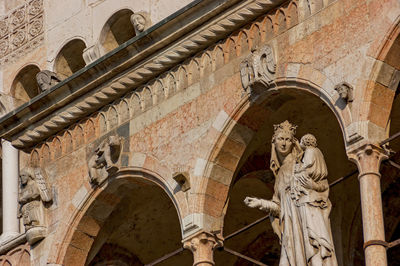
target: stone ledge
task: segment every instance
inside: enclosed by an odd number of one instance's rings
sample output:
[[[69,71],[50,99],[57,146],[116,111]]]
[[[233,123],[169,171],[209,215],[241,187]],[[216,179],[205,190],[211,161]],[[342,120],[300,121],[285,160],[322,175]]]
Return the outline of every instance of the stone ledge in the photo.
[[[27,241],[26,238],[26,234],[24,233],[22,234],[20,234],[2,243],[0,243],[0,255],[6,254],[7,252],[21,244],[25,243]]]
[[[61,129],[66,127],[83,117],[97,110],[115,99],[157,76],[174,65],[200,51],[209,45],[225,37],[248,22],[283,2],[282,0],[240,0],[217,1],[206,0],[206,1],[196,1],[130,40],[86,67],[80,70],[59,84],[37,96],[27,103],[0,119],[0,137],[13,141],[13,145],[19,148],[27,148],[50,136]]]

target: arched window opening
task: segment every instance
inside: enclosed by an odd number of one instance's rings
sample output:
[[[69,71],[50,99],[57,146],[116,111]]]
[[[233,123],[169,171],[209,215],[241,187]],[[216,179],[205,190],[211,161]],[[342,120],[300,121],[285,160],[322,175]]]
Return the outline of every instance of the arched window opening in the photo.
[[[12,85],[11,92],[12,96],[18,100],[23,102],[27,102],[34,97],[39,94],[39,88],[36,79],[36,75],[41,71],[38,67],[34,65],[28,65],[21,70],[17,75]]]
[[[132,10],[124,9],[117,12],[109,18],[102,30],[100,37],[100,43],[105,53],[109,52],[130,39],[135,36],[135,31],[133,26],[130,20],[130,18],[133,13]]]
[[[71,75],[85,66],[85,63],[83,57],[83,51],[86,47],[85,43],[81,40],[75,39],[66,44],[60,51],[56,58],[55,63],[55,71],[61,79],[65,79],[67,77]]]

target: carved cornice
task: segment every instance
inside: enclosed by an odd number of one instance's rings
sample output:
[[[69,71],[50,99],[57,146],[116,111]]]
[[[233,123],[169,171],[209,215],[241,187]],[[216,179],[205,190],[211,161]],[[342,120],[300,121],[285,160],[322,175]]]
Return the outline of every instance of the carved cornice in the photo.
[[[158,28],[167,27],[167,23],[183,25],[181,21],[171,20],[162,26],[158,24],[143,33],[82,70],[41,95],[4,117],[0,121],[0,136],[6,139],[12,140],[13,145],[19,148],[28,148],[93,112],[124,94],[136,88],[201,50],[223,38],[250,21],[284,1],[280,0],[247,0],[245,1],[228,1],[223,4],[215,6],[213,10],[209,10],[200,17],[191,18],[188,24],[170,33],[163,38],[157,40],[153,32],[157,33]],[[112,71],[108,71],[106,75],[100,76],[98,69],[111,60]],[[149,42],[143,50],[139,50],[138,44],[153,38],[157,41]],[[97,80],[81,80],[87,75],[94,76],[93,72],[98,75]],[[134,48],[140,51],[132,56],[126,56]],[[125,53],[124,61],[117,60]],[[212,15],[214,16],[204,23],[204,19]],[[186,11],[180,15],[185,17]],[[49,104],[46,99],[54,102]],[[114,75],[107,79],[107,75]],[[176,19],[183,19],[178,16]],[[157,51],[153,52],[157,47]],[[145,55],[149,55],[146,59]]]

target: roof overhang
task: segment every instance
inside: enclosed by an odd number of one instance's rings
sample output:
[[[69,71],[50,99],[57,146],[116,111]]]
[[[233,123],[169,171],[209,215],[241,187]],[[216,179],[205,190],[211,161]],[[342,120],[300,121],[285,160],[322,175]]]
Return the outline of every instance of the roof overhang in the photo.
[[[214,43],[226,37],[234,31],[285,1],[283,0],[196,0],[170,16],[75,73],[55,86],[35,97],[23,105],[7,114],[0,119],[0,137],[9,140],[16,148],[28,148],[35,145],[113,101],[125,94],[137,88],[188,58]]]

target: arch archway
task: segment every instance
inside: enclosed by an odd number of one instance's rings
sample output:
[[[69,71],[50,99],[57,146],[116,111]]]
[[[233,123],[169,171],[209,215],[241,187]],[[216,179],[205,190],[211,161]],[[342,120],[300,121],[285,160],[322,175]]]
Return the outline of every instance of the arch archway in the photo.
[[[122,9],[113,14],[107,21],[104,26],[100,34],[99,42],[101,46],[104,53],[109,52],[130,39],[135,36],[134,28],[130,20],[130,18],[133,13],[130,9]]]
[[[85,66],[85,63],[83,57],[83,51],[86,47],[85,42],[79,39],[73,39],[64,45],[56,56],[54,68],[56,73],[58,74],[61,79],[65,79],[65,78],[70,76]]]
[[[271,142],[273,131],[273,125],[288,120],[298,126],[297,133],[298,138],[307,133],[315,135],[326,160],[329,173],[328,179],[330,183],[357,168],[350,162],[346,154],[342,118],[334,102],[323,94],[322,90],[310,82],[284,79],[276,81],[274,87],[251,96],[249,100],[244,100],[233,115],[228,115],[215,149],[211,152],[204,172],[208,175],[209,183],[204,189],[204,206],[209,206],[208,201],[212,201],[219,212],[213,211],[214,218],[223,220],[223,235],[226,236],[265,215],[265,213],[247,208],[243,202],[245,196],[257,196],[262,198],[271,199],[273,190],[274,178],[269,169]],[[330,199],[333,205],[331,213],[331,222],[338,260],[345,265],[349,246],[348,241],[351,234],[349,230],[353,213],[359,207],[359,192],[357,179],[353,178],[345,181],[331,188]],[[279,240],[274,234],[269,222],[264,222],[249,231],[223,243],[228,247],[246,255],[262,261],[268,265],[278,265],[280,254]],[[246,262],[226,254],[217,252],[215,258],[216,264],[229,265],[247,265]],[[217,197],[215,193],[227,195],[225,202],[223,197]],[[350,187],[352,194],[347,192]]]
[[[22,102],[26,102],[34,97],[39,94],[39,88],[36,79],[36,74],[41,70],[35,65],[27,65],[19,71],[14,80],[12,84],[11,91],[11,95],[18,100]]]
[[[65,265],[104,265],[100,263],[127,263],[136,262],[132,265],[141,265],[149,263],[183,246],[182,239],[179,209],[173,195],[162,181],[161,177],[147,170],[135,168],[124,168],[108,179],[107,183],[94,190],[87,198],[81,212],[78,212],[72,221],[65,239],[65,244],[58,252],[58,263]],[[186,251],[168,260],[167,265],[189,265],[192,260],[191,252]]]
[[[371,71],[369,81],[365,89],[366,93],[363,94],[363,102],[369,104],[364,104],[362,109],[360,110],[361,120],[369,121],[382,128],[383,132],[386,128],[386,133],[388,133],[390,126],[390,117],[392,106],[395,96],[395,92],[398,87],[400,79],[400,60],[398,55],[400,48],[400,15],[384,37],[382,42],[378,49],[375,57],[376,59]],[[377,140],[381,141],[382,139]]]

